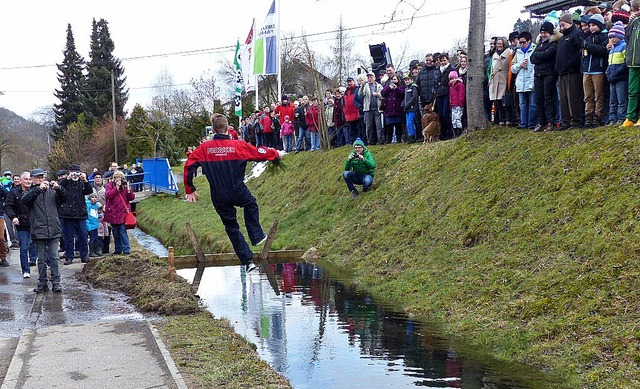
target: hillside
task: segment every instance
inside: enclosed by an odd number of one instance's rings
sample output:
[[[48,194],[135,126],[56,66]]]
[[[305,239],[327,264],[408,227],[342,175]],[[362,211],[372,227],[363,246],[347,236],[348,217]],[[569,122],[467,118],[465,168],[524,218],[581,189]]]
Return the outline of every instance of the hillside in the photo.
[[[27,120],[11,111],[4,108],[0,107],[0,171],[10,170],[17,173],[37,167],[47,169],[49,149],[47,135],[49,131],[47,127],[35,122],[31,120]]]
[[[277,217],[281,224],[274,248],[318,248],[324,259],[351,270],[355,283],[415,315],[440,321],[442,329],[501,358],[536,365],[563,375],[571,387],[638,387],[640,383],[640,364],[639,235],[640,207],[638,201],[640,150],[640,129],[601,128],[552,133],[536,133],[506,129],[493,129],[466,138],[436,144],[375,146],[371,148],[378,164],[373,191],[352,200],[340,175],[347,149],[285,156],[286,172],[263,175],[249,184],[261,207],[261,218],[265,225]],[[197,181],[201,201],[195,206],[174,198],[153,198],[138,205],[140,227],[185,252],[184,222],[190,221],[208,252],[232,250],[210,202],[206,181]]]

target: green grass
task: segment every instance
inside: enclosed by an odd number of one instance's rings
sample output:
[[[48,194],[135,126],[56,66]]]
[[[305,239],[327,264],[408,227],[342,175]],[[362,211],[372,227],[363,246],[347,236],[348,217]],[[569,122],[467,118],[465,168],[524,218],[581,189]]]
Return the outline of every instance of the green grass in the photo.
[[[439,321],[443,330],[504,359],[527,363],[562,375],[570,386],[613,388],[640,386],[639,242],[640,205],[637,200],[640,162],[640,131],[636,129],[600,128],[549,133],[535,133],[510,129],[493,129],[454,141],[425,145],[392,145],[371,147],[378,164],[373,191],[352,200],[340,175],[347,149],[284,156],[287,171],[264,175],[248,184],[260,205],[262,223],[266,229],[274,218],[281,220],[273,248],[278,249],[317,247],[324,260],[350,269],[357,285],[417,316]],[[195,206],[176,198],[152,198],[138,206],[140,227],[182,253],[190,251],[183,224],[190,221],[207,252],[233,251],[210,203],[207,180],[199,178],[196,182],[201,201]]]
[[[229,322],[225,320],[216,319],[200,305],[199,300],[193,295],[190,284],[180,277],[173,282],[169,282],[167,265],[151,254],[141,249],[136,242],[132,241],[132,253],[128,256],[107,256],[87,263],[77,277],[81,280],[94,286],[116,290],[126,293],[140,310],[164,315],[161,320],[155,322],[178,368],[189,388],[204,389],[221,387],[234,389],[249,388],[291,388],[287,380],[276,372],[265,362],[260,359],[253,345],[234,332]]]

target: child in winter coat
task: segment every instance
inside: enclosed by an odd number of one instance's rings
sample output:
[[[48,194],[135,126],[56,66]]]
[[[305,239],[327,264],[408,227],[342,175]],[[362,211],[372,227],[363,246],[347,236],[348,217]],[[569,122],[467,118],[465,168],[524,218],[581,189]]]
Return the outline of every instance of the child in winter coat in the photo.
[[[608,52],[606,46],[608,42],[607,33],[602,15],[594,14],[589,20],[590,35],[586,36],[583,43],[582,54],[582,61],[583,83],[585,107],[585,127],[595,127],[601,125],[601,121],[604,116],[604,97],[605,77],[604,73],[607,67],[607,60]]]
[[[619,21],[609,30],[609,47],[611,47],[609,54],[609,65],[606,71],[606,76],[610,83],[610,102],[608,123],[611,125],[622,125],[626,115],[627,109],[628,85],[628,69],[626,65],[626,52],[625,31],[623,23]]]
[[[462,81],[458,76],[458,72],[454,70],[449,73],[449,95],[452,119],[452,124],[454,132],[454,136],[459,136],[462,132],[462,117],[465,105],[466,95],[465,87]]]
[[[99,226],[98,215],[98,210],[99,206],[97,200],[97,194],[94,192],[89,195],[85,198],[85,202],[87,207],[87,212],[88,216],[86,220],[86,226],[89,237],[89,257],[97,257],[96,250],[99,241],[101,243],[103,241],[98,239],[98,230]]]
[[[408,138],[408,143],[414,143],[416,139],[416,118],[419,114],[419,93],[417,85],[414,82],[414,77],[410,74],[404,74],[405,90],[404,100],[402,105],[406,115],[406,119]]]
[[[285,151],[288,153],[292,151],[293,145],[294,131],[294,127],[288,114],[284,118],[284,122],[282,123],[280,132],[281,136],[284,140]]]
[[[104,205],[98,202],[98,238],[99,236],[98,242],[100,242],[96,244],[96,254],[100,257],[103,253],[103,245],[104,239],[102,238],[109,236],[109,230],[108,232],[109,225],[104,220]]]

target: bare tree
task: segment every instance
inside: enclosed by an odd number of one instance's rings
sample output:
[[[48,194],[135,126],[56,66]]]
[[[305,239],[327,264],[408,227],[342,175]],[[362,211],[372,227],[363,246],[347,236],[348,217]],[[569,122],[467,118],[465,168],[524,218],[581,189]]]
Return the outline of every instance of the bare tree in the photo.
[[[318,131],[320,138],[321,148],[326,149],[330,148],[330,141],[328,129],[324,115],[324,105],[323,92],[320,79],[320,73],[316,70],[317,65],[314,51],[310,48],[305,35],[303,33],[302,43],[303,53],[306,61],[305,62],[309,69],[309,73],[313,77],[314,87],[314,94],[318,99],[319,120],[318,127]]]
[[[336,32],[334,45],[329,45],[334,55],[336,80],[340,86],[341,85],[346,82],[346,78],[352,75],[354,61],[351,54],[354,44],[345,30],[341,16],[337,32]],[[308,47],[308,43],[304,34],[303,33],[304,46]]]
[[[475,22],[469,24],[469,32],[468,39],[469,43],[468,60],[467,93],[468,98],[467,102],[468,128],[470,132],[487,128],[487,119],[485,115],[483,101],[484,59],[484,41],[486,18],[486,0],[471,0],[470,11],[470,19]]]
[[[210,113],[212,113],[214,109],[214,102],[220,99],[220,89],[218,86],[216,78],[208,71],[199,76],[198,78],[191,79],[190,83],[193,90],[193,100],[195,104],[195,107],[198,111],[205,110]],[[226,81],[223,77],[223,84]]]
[[[0,169],[2,165],[3,158],[7,157],[11,155],[15,155],[17,150],[18,138],[16,133],[11,128],[14,124],[12,120],[4,118],[0,118]]]

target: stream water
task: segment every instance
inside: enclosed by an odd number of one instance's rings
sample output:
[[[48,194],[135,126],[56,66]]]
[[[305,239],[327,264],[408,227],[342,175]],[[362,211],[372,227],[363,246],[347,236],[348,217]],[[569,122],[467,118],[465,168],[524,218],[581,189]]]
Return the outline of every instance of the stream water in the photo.
[[[287,263],[272,266],[277,278],[280,295],[276,294],[262,271],[246,274],[240,266],[210,267],[205,269],[198,293],[207,308],[217,317],[227,318],[237,332],[255,345],[260,356],[276,370],[288,378],[294,388],[405,388],[418,387],[441,388],[539,388],[559,387],[546,374],[522,365],[493,361],[479,350],[471,350],[436,334],[425,324],[411,320],[391,307],[376,303],[369,295],[349,286],[341,279],[325,272],[321,266],[307,263]],[[138,239],[143,238],[145,248],[165,250],[160,243],[139,231],[132,234]],[[177,272],[191,283],[196,269],[184,269]]]

